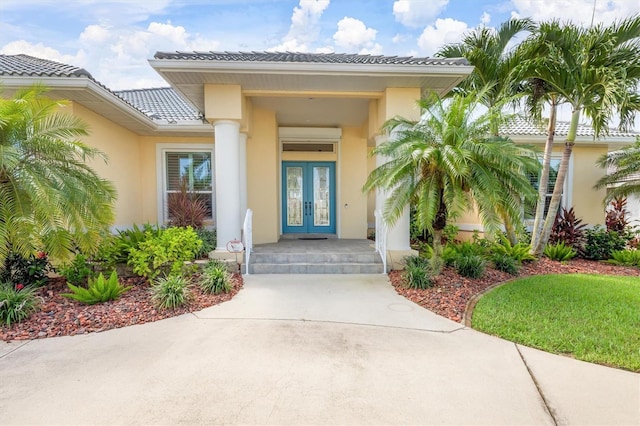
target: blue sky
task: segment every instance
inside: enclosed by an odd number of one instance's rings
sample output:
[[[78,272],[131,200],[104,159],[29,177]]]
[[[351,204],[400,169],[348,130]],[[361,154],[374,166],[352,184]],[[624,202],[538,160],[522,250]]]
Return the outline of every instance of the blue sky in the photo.
[[[444,44],[460,40],[463,33],[481,25],[494,27],[512,16],[527,16],[539,20],[555,18],[588,24],[591,20],[594,0],[207,0],[1,0],[0,5],[0,53],[9,54],[25,53],[83,67],[102,83],[113,89],[167,86],[146,62],[159,50],[259,50],[360,53],[394,55],[431,56]],[[595,0],[595,20],[608,22],[637,13],[639,9],[637,0]]]

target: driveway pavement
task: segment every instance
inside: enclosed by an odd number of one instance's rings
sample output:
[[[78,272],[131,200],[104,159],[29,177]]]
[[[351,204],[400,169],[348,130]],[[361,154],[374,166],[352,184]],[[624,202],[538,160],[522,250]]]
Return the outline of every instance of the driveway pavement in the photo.
[[[232,301],[195,313],[153,323],[87,335],[0,344],[0,424],[417,424],[640,424],[640,375],[559,357],[481,334],[431,313],[397,295],[383,275],[254,275],[245,277],[245,287]]]

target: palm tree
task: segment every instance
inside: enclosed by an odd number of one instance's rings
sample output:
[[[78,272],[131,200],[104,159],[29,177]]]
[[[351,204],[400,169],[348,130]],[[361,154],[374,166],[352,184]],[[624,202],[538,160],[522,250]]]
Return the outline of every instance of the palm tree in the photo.
[[[520,33],[534,31],[536,26],[529,18],[519,19],[513,18],[501,24],[496,30],[485,27],[479,27],[465,36],[462,42],[444,46],[435,56],[448,58],[459,57],[465,57],[474,68],[473,72],[456,87],[451,93],[482,93],[482,97],[478,101],[483,105],[492,110],[497,108],[499,110],[509,102],[513,103],[519,95],[518,88],[518,80],[512,78],[512,73],[521,59],[518,52],[514,45],[514,40]],[[513,245],[517,242],[514,224],[509,219],[509,215],[505,211],[502,216],[507,235]],[[496,110],[490,123],[490,133],[495,136],[499,136],[499,114]]]
[[[407,205],[413,204],[416,208],[416,220],[419,227],[433,234],[434,257],[439,258],[442,251],[441,242],[442,232],[448,221],[476,207],[487,232],[497,231],[501,224],[501,213],[508,214],[513,223],[520,223],[523,201],[535,198],[535,192],[528,180],[527,173],[539,170],[539,164],[533,151],[528,147],[516,145],[509,139],[489,135],[489,126],[496,118],[492,112],[477,114],[477,94],[472,93],[465,95],[457,94],[444,101],[433,96],[418,103],[424,111],[423,118],[417,122],[399,118],[392,119],[385,123],[384,129],[391,134],[390,140],[373,149],[373,154],[388,157],[389,161],[372,171],[363,189],[367,192],[377,187],[390,192],[384,211],[385,220],[392,225],[399,217]]]
[[[96,247],[99,241],[98,235],[111,224],[114,218],[113,205],[116,194],[112,184],[98,176],[85,161],[97,157],[105,158],[99,151],[84,144],[78,138],[88,134],[87,126],[78,119],[59,110],[64,104],[44,97],[46,89],[37,85],[19,91],[10,99],[0,99],[0,261],[12,252],[27,256],[37,250],[43,250],[55,257],[64,259],[76,245],[82,249],[89,250]]]
[[[610,188],[604,201],[607,204],[616,198],[621,198],[636,194],[640,196],[640,137],[633,145],[626,146],[620,150],[603,155],[598,161],[598,165],[611,172],[598,181],[595,187],[600,188],[606,187]]]
[[[596,138],[607,133],[612,116],[616,113],[620,119],[620,129],[627,129],[633,125],[635,112],[640,110],[640,96],[637,91],[640,83],[640,16],[634,16],[607,26],[600,25],[584,29],[572,24],[562,24],[555,20],[540,24],[536,33],[523,43],[523,51],[528,59],[521,62],[524,78],[537,78],[545,82],[549,93],[553,93],[559,105],[565,103],[571,106],[572,115],[554,190],[549,207],[549,212],[540,230],[535,230],[533,253],[540,257],[548,240],[554,221],[554,213],[558,210],[566,175],[576,136],[576,132],[582,113],[589,118],[594,129]]]
[[[496,30],[485,27],[479,27],[465,36],[462,42],[444,46],[435,56],[444,58],[465,57],[474,68],[473,72],[454,89],[453,93],[467,93],[471,92],[482,93],[480,103],[491,109],[504,106],[506,98],[512,98],[518,94],[516,81],[510,75],[521,60],[517,50],[513,45],[515,37],[522,32],[530,32],[535,30],[536,26],[529,18],[520,19],[512,18],[499,26]],[[491,134],[497,136],[499,132],[499,120],[493,120],[490,124]]]

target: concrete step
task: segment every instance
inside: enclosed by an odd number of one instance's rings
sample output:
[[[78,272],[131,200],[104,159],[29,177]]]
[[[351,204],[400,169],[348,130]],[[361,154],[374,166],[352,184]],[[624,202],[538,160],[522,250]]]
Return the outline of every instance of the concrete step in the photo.
[[[368,274],[383,273],[383,266],[381,262],[379,263],[255,263],[251,261],[249,267],[250,273],[255,274]]]
[[[251,263],[258,264],[264,263],[269,264],[280,264],[303,263],[319,264],[332,263],[358,264],[363,263],[381,263],[381,259],[378,253],[374,252],[369,252],[363,253],[359,252],[351,253],[284,253],[262,252],[253,252],[251,256]]]

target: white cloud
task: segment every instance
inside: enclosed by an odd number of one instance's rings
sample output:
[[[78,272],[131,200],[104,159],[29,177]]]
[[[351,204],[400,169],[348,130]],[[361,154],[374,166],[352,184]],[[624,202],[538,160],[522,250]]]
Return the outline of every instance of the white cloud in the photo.
[[[512,16],[530,17],[538,21],[551,20],[549,19],[560,18],[563,22],[568,20],[585,25],[590,25],[593,12],[594,0],[556,0],[552,1],[540,0],[512,0],[511,3],[516,10],[512,11]],[[639,10],[638,4],[638,0],[609,0],[595,2],[596,6],[594,20],[597,23],[603,23],[608,24],[616,20],[637,14]]]
[[[377,30],[371,28],[367,28],[363,22],[357,19],[348,17],[345,17],[338,22],[338,31],[332,36],[336,45],[345,49],[351,51],[372,46],[376,38]]]
[[[305,52],[309,51],[310,45],[318,39],[319,30],[318,23],[323,13],[330,4],[330,0],[300,0],[298,6],[294,7],[289,31],[280,44],[269,49],[269,51],[280,51]]]
[[[465,22],[455,20],[450,18],[444,19],[437,19],[434,25],[428,25],[418,39],[418,45],[425,55],[431,56],[446,44],[458,42],[462,39],[462,35],[470,29]]]
[[[23,53],[84,68],[91,73],[94,78],[114,90],[160,86],[168,85],[147,63],[147,59],[151,58],[156,51],[169,50],[215,50],[221,45],[218,41],[206,39],[198,34],[189,34],[183,26],[175,26],[170,23],[151,22],[146,29],[115,27],[104,25],[88,25],[78,38],[76,53],[64,54],[56,49],[40,43],[35,44],[22,40],[10,42],[1,48],[0,52],[6,54],[16,54]]]
[[[491,16],[489,13],[485,12],[483,12],[480,19],[480,23],[485,26],[489,24],[491,20]]]
[[[418,0],[396,0],[393,5],[393,13],[397,21],[406,26],[411,27],[420,27],[432,23],[435,18],[442,12],[449,2],[449,0],[432,0],[428,1]]]
[[[315,49],[315,53],[325,53],[323,54],[334,53],[335,51],[335,49],[331,46],[323,46],[325,47],[320,47]]]

